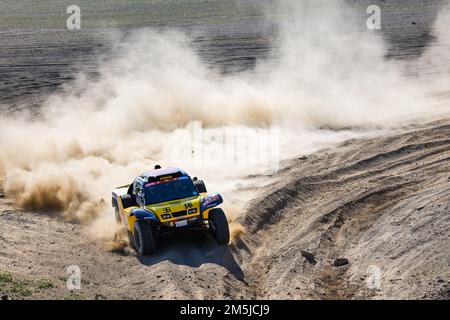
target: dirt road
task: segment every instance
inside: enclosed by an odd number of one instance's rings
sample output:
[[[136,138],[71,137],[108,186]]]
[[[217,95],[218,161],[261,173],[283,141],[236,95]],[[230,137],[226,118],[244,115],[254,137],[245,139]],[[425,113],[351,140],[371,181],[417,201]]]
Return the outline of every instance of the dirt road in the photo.
[[[0,292],[4,298],[99,299],[163,299],[246,298],[329,299],[378,298],[449,299],[450,292],[450,119],[429,124],[407,128],[376,137],[346,141],[340,145],[308,156],[284,162],[282,169],[248,206],[239,221],[247,228],[247,234],[226,248],[216,246],[208,235],[187,234],[162,240],[156,255],[140,260],[127,250],[111,252],[89,238],[80,226],[46,214],[15,209],[11,200],[0,197]],[[83,273],[81,290],[69,291],[66,286],[66,267],[77,264]]]

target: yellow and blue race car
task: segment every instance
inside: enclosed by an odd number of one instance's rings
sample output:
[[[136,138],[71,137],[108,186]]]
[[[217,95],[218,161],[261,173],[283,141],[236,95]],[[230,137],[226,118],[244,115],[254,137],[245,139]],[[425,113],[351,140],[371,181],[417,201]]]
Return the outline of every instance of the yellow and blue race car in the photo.
[[[120,187],[112,192],[112,204],[117,222],[123,223],[127,230],[131,244],[140,256],[151,254],[155,251],[156,238],[164,234],[180,230],[201,230],[210,232],[219,244],[228,244],[230,237],[228,222],[224,212],[219,206],[224,201],[219,193],[208,194],[204,182],[196,177],[192,178],[185,172],[178,168],[162,168],[156,165],[154,170],[149,171],[136,178],[132,184]]]

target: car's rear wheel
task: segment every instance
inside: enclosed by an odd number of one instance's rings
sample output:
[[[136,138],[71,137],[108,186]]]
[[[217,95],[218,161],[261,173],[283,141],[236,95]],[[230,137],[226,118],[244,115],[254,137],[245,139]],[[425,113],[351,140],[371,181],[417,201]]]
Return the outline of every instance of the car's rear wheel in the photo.
[[[114,206],[114,210],[115,218],[117,223],[121,223],[120,211],[118,205],[117,200],[113,200]]]
[[[228,244],[230,239],[229,227],[227,219],[223,210],[219,208],[214,208],[209,213],[209,224],[211,232],[213,236],[218,244]]]
[[[150,222],[142,220],[135,221],[133,234],[134,236],[134,246],[139,256],[149,255],[153,253],[155,249],[155,239],[153,238],[153,234]]]

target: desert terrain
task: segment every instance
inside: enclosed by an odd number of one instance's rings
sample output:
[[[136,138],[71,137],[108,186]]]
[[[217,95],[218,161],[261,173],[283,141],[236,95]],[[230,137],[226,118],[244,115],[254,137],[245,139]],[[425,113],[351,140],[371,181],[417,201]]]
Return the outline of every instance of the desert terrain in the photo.
[[[229,0],[123,0],[79,0],[80,29],[67,28],[69,1],[3,0],[0,15],[0,298],[5,299],[444,299],[449,299],[450,261],[450,0]],[[156,254],[139,259],[129,245],[123,230],[116,224],[110,203],[111,191],[157,165],[179,167],[205,180],[209,192],[221,192],[233,237],[228,246],[218,246],[209,234],[183,233],[159,239]],[[81,289],[67,287],[70,265],[81,270]]]
[[[283,162],[282,169],[266,186],[258,188],[256,197],[250,201],[239,221],[246,228],[246,234],[238,237],[227,247],[217,246],[209,235],[189,233],[162,239],[156,255],[140,259],[127,246],[111,250],[87,236],[79,224],[66,222],[63,218],[16,208],[8,198],[0,197],[1,245],[0,249],[1,291],[3,298],[74,299],[355,299],[448,299],[450,292],[450,139],[450,119],[420,125],[416,124],[378,136],[351,140],[306,156]],[[81,290],[68,290],[66,268],[70,265],[79,265],[82,272]],[[369,266],[379,267],[381,281],[377,287],[368,286]]]

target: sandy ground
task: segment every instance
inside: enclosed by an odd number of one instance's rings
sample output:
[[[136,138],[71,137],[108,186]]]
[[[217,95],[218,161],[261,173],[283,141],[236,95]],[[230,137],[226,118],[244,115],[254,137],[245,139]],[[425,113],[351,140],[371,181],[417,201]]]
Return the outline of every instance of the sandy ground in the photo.
[[[207,234],[185,234],[164,239],[155,255],[141,260],[128,251],[111,252],[87,237],[80,226],[46,214],[15,209],[12,202],[0,195],[0,294],[5,298],[98,299],[240,299],[244,298],[305,299],[393,299],[450,299],[450,119],[429,124],[407,128],[376,137],[346,141],[340,145],[308,156],[284,162],[282,169],[248,206],[240,221],[247,229],[247,234],[227,247],[218,247]],[[82,272],[82,290],[69,291],[66,286],[66,267],[79,264]]]

